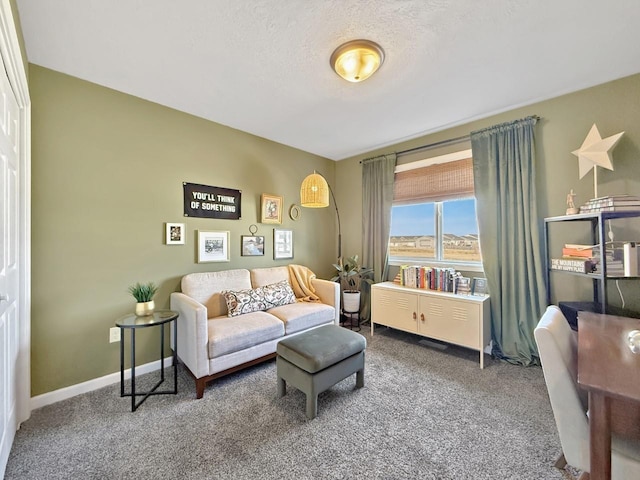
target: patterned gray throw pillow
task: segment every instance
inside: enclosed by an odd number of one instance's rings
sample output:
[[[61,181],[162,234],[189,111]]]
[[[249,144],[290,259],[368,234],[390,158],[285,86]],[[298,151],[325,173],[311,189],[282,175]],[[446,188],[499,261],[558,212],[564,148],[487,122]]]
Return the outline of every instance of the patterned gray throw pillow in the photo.
[[[295,303],[296,299],[295,295],[287,279],[280,282],[262,287],[264,294],[264,301],[267,305],[267,309],[288,304]]]
[[[221,292],[225,299],[227,305],[229,317],[239,316],[240,315],[257,311],[266,310],[267,307],[264,301],[264,295],[261,289],[251,289],[249,290],[231,291],[231,290]]]
[[[228,310],[228,316],[233,317],[252,312],[258,311],[297,302],[293,291],[287,280],[283,281],[254,289],[235,291],[229,290],[221,292],[226,302]]]

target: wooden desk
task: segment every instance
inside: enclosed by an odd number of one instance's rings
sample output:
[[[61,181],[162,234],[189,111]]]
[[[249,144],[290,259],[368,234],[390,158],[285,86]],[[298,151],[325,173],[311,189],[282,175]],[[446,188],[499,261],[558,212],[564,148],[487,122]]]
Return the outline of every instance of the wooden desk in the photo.
[[[581,311],[578,315],[578,383],[589,392],[590,451],[591,480],[611,479],[611,431],[634,437],[637,432],[629,431],[637,427],[637,413],[640,408],[640,355],[632,353],[628,346],[627,337],[629,331],[640,328],[640,319],[629,318]],[[635,422],[631,418],[636,417]]]

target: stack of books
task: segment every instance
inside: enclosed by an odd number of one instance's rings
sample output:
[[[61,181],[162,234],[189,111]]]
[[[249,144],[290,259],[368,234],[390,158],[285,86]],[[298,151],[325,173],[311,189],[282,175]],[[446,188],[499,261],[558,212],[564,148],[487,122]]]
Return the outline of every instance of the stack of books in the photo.
[[[609,247],[609,245],[605,251],[607,277],[620,277],[624,276],[623,252],[623,248],[617,248],[613,246]],[[596,269],[596,273],[600,273],[601,271],[598,264],[598,268]]]
[[[594,213],[606,211],[631,211],[640,210],[640,197],[626,194],[601,197],[589,200],[586,204],[580,207],[579,212],[582,213]]]
[[[601,263],[599,247],[591,245],[569,244],[565,244],[562,250],[562,258],[552,258],[550,267],[554,270],[566,271],[580,273],[592,273],[597,274],[601,272]],[[608,277],[624,276],[623,256],[622,249],[615,247],[613,243],[611,245],[607,244],[605,251],[605,256],[607,272]]]
[[[565,271],[580,273],[592,273],[596,270],[597,260],[597,248],[591,245],[571,244],[565,244],[562,250],[562,258],[551,258],[551,269]]]

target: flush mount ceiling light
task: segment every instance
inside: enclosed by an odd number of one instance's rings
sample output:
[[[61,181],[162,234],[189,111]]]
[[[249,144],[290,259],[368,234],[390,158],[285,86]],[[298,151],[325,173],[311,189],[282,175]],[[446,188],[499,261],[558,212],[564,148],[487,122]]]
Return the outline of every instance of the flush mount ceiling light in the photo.
[[[333,53],[330,58],[330,62],[331,66],[337,74],[346,80],[355,83],[360,82],[370,77],[382,64],[384,60],[384,51],[377,43],[368,40],[360,39],[347,42],[338,47]]]

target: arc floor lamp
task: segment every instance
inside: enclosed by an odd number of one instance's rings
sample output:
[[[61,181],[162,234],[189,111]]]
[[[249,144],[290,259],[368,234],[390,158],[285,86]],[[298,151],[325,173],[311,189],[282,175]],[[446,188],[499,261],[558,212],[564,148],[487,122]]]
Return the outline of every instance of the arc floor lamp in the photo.
[[[336,211],[338,226],[338,259],[341,259],[341,230],[340,217],[335,197],[333,192],[324,177],[314,171],[314,173],[306,177],[301,184],[300,192],[301,206],[308,208],[324,208],[329,206],[329,192],[331,195]]]

